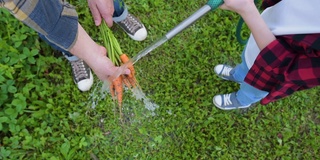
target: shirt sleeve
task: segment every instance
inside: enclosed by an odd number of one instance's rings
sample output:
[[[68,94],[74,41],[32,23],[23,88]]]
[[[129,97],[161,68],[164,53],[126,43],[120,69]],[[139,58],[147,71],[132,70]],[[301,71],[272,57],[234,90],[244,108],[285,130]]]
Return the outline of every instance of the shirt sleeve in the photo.
[[[63,49],[69,51],[75,43],[77,37],[78,27],[78,16],[75,8],[66,2],[59,0],[1,0],[1,6],[5,8],[11,12],[15,17],[39,33],[46,37],[50,42]]]
[[[320,78],[320,51],[318,50],[320,37],[316,34],[312,34],[308,35],[292,35],[280,36],[266,47],[260,52],[245,78],[245,82],[258,89],[270,92],[266,97],[261,100],[261,104],[266,104],[276,100],[290,95],[296,91],[298,91],[314,87],[320,85],[319,76]]]
[[[311,57],[320,57],[320,33],[316,33],[314,34],[301,34],[293,35],[290,42],[293,49],[294,48],[296,51],[304,53],[306,56]]]
[[[248,73],[245,78],[245,82],[253,86],[258,89],[270,92],[274,86],[278,83],[278,80],[274,77],[278,77],[277,75],[281,76],[280,71],[279,69],[275,69],[274,67],[278,68],[280,64],[285,58],[289,58],[290,57],[286,57],[290,51],[288,51],[288,47],[281,39],[277,39],[272,42],[260,52],[255,61],[252,67],[250,68]],[[282,53],[284,54],[279,54]]]

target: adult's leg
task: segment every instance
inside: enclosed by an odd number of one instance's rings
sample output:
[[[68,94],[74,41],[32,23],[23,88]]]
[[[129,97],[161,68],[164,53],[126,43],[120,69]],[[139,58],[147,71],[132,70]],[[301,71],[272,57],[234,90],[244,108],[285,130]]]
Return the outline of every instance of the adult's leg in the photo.
[[[121,19],[120,17],[124,12],[126,10],[127,10],[125,4],[123,0],[114,0],[114,10],[113,17],[115,17],[119,18],[118,20],[120,21],[125,19],[128,13],[129,12],[126,11],[126,15],[125,13]]]
[[[59,47],[55,44],[51,42],[43,35],[39,33],[38,32],[39,37],[53,48],[56,50],[60,51],[69,61],[75,61],[79,59],[78,57],[73,55],[68,51]]]
[[[61,52],[64,56],[70,63],[71,66],[73,79],[79,90],[84,91],[88,91],[91,87],[93,83],[93,76],[90,67],[82,60],[77,57],[78,56],[73,55],[68,51],[59,47],[53,43],[48,40],[45,36],[39,33],[39,37],[47,43],[53,48]]]
[[[114,8],[113,21],[119,25],[131,38],[135,40],[140,41],[144,40],[147,36],[147,31],[146,29],[140,20],[128,12],[128,10],[123,0],[114,0]]]

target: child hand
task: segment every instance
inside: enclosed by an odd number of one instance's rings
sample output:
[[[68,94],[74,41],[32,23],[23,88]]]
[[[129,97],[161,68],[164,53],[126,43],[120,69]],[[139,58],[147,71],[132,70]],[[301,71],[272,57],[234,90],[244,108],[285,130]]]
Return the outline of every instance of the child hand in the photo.
[[[252,7],[256,8],[254,2],[254,0],[224,0],[224,2],[220,7],[221,9],[234,11],[235,12],[241,15],[247,12],[251,12],[250,11]]]

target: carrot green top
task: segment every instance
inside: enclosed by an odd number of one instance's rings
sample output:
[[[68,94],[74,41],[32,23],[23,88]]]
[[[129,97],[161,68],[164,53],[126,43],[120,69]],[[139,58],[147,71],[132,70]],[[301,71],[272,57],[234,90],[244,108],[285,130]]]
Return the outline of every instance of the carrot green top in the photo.
[[[121,48],[111,29],[108,27],[105,21],[103,21],[100,27],[100,32],[101,30],[104,46],[106,47],[108,54],[108,56],[113,63],[117,66],[120,66],[121,64],[120,56],[122,53]]]

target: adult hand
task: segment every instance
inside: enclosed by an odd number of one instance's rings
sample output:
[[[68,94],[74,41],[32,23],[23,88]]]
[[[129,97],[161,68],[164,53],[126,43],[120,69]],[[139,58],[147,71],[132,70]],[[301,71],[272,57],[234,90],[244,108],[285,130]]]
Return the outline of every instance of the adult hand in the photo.
[[[105,47],[101,46],[92,40],[91,38],[79,23],[78,24],[78,35],[75,43],[71,49],[69,50],[72,54],[85,61],[94,72],[100,80],[107,81],[113,80],[113,79],[117,77],[113,77],[118,70],[119,74],[118,72],[116,76],[118,76],[122,74],[130,74],[130,70],[126,68],[122,67],[119,71],[119,67],[116,67],[112,62],[106,55],[107,51]]]
[[[113,80],[122,74],[130,74],[130,70],[126,68],[124,68],[116,67],[112,62],[106,55],[105,52],[101,52],[99,55],[99,53],[95,54],[95,56],[88,59],[87,63],[97,76],[100,80],[107,81],[105,80],[111,81]],[[103,50],[105,49],[100,48]],[[120,72],[118,73],[115,72]]]
[[[88,4],[91,12],[95,22],[96,27],[97,25],[98,27],[101,23],[102,17],[106,22],[107,24],[110,28],[113,24],[113,19],[112,19],[114,11],[114,7],[113,0],[88,0]]]

